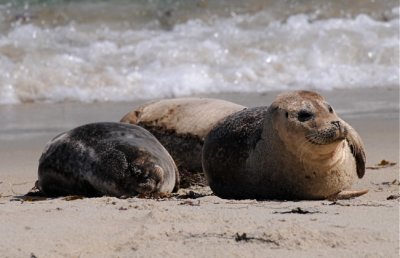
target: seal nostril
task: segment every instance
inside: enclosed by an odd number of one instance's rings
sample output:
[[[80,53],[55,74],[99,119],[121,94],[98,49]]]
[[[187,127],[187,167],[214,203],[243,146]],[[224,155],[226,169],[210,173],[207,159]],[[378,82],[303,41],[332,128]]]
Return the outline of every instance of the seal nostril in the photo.
[[[313,118],[314,116],[315,115],[311,112],[307,110],[303,110],[299,111],[298,115],[298,119],[300,122],[304,122],[309,120]]]

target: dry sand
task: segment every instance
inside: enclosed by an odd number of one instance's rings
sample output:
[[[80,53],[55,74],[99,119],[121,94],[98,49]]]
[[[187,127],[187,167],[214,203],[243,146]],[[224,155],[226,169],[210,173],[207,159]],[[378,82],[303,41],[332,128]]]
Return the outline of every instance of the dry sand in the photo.
[[[371,192],[359,198],[334,202],[330,201],[302,201],[294,202],[245,200],[241,201],[225,200],[212,195],[208,187],[181,190],[176,196],[164,199],[141,199],[137,198],[121,199],[106,197],[69,200],[62,198],[31,202],[21,200],[18,196],[27,192],[33,185],[36,178],[37,161],[46,142],[60,132],[85,123],[97,121],[116,121],[138,103],[79,104],[75,103],[57,104],[30,104],[14,106],[0,106],[0,217],[0,257],[250,257],[399,257],[399,165],[374,170],[368,169],[364,178],[357,183],[353,188],[368,188]],[[374,165],[384,159],[399,163],[399,90],[395,87],[388,89],[350,90],[322,92],[341,116],[357,129],[364,140],[367,151],[368,165]],[[228,94],[216,96],[251,106],[268,105],[277,93],[263,94]]]

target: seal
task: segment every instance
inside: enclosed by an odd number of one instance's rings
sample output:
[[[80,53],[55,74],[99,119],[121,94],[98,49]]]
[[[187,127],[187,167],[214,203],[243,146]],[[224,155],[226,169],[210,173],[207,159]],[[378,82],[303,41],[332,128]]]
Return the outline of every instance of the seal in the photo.
[[[179,186],[179,177],[177,168],[171,156],[152,134],[141,127],[122,123],[94,123],[81,126],[58,135],[47,144],[39,160],[37,188],[44,196],[63,196],[68,195],[101,196],[105,195],[118,197],[125,196],[134,196],[140,194],[170,193]]]
[[[188,171],[193,174],[195,172],[202,172],[202,163],[201,158],[204,139],[213,126],[219,121],[225,117],[233,113],[244,109],[245,107],[225,100],[206,98],[178,98],[163,100],[147,103],[126,114],[121,120],[122,122],[140,125],[148,130],[159,140],[172,156],[176,163],[181,173]],[[181,176],[182,182],[186,178]]]
[[[256,107],[237,112],[220,121],[210,132],[205,139],[202,158],[204,172],[211,188],[217,196],[229,199],[244,199],[248,198],[263,199],[305,199],[348,198],[364,194],[367,190],[355,191],[349,189],[357,177],[362,178],[364,174],[366,158],[362,141],[357,132],[348,124],[340,118],[322,96],[317,93],[309,91],[297,91],[280,94],[269,107]]]

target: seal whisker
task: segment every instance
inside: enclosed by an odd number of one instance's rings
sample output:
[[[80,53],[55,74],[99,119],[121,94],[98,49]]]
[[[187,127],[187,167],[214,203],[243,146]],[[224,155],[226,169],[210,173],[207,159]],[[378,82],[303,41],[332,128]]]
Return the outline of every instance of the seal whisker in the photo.
[[[319,145],[323,145],[323,143],[321,143],[319,139],[320,139],[320,133],[318,132],[314,132],[310,134],[308,134],[306,135],[306,139],[309,140],[307,141],[313,144]]]

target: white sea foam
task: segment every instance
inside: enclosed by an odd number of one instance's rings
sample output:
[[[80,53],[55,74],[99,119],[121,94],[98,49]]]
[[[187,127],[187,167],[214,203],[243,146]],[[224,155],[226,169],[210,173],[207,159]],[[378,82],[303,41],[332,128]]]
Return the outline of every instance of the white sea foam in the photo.
[[[211,19],[194,18],[177,24],[167,30],[160,29],[160,21],[150,20],[139,26],[128,26],[121,21],[107,23],[70,21],[52,26],[43,26],[36,22],[12,23],[9,28],[3,28],[0,37],[0,104],[36,101],[114,101],[182,96],[206,93],[231,92],[262,92],[287,89],[326,89],[394,86],[399,84],[399,7],[385,11],[386,20],[379,20],[367,14],[359,14],[353,17],[336,17],[316,19],[314,14],[303,13],[290,15],[285,19],[276,19],[270,10],[263,9],[258,12],[215,16]],[[0,8],[0,22],[6,19]]]

